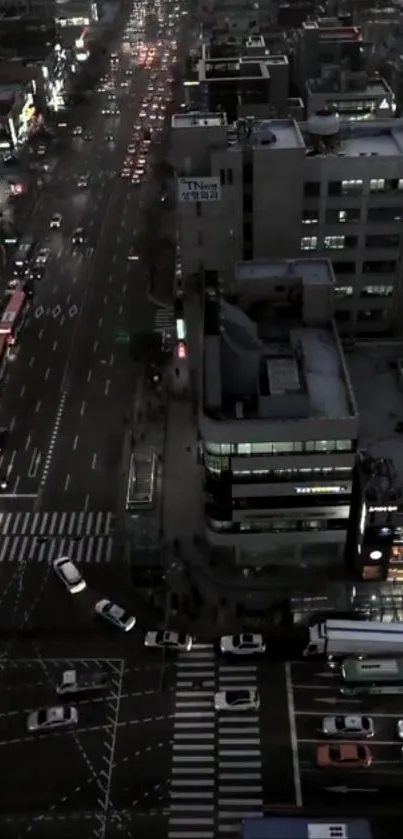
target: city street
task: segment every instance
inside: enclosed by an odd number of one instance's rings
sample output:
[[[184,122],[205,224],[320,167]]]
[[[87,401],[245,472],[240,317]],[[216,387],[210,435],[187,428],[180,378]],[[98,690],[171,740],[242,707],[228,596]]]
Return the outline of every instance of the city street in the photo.
[[[141,208],[146,205],[152,184],[145,181],[137,186],[119,176],[123,161],[141,110],[151,70],[137,66],[130,51],[123,51],[113,77],[119,115],[102,115],[103,106],[110,105],[107,92],[98,92],[92,96],[82,128],[91,133],[91,141],[75,135],[63,156],[54,166],[49,185],[44,190],[28,228],[51,254],[43,279],[37,283],[37,293],[16,360],[6,373],[3,382],[2,420],[11,430],[9,450],[1,466],[9,475],[9,492],[14,495],[40,495],[38,502],[43,510],[77,511],[82,510],[110,511],[115,508],[124,432],[124,418],[130,409],[136,368],[129,359],[128,344],[130,333],[140,327],[153,330],[154,307],[147,301],[146,272],[139,262],[129,260],[139,223]],[[73,247],[71,239],[76,227],[83,227],[85,244]],[[50,220],[55,212],[63,216],[61,230],[49,230]],[[89,177],[87,189],[79,188],[78,181],[84,175]],[[118,334],[128,337],[125,342],[116,344]],[[130,87],[120,87],[129,77]]]
[[[0,822],[3,836],[13,836],[18,827],[20,835],[31,834],[30,825],[53,824],[61,825],[68,835],[74,823],[86,822],[87,836],[94,834],[110,811],[110,836],[115,821],[138,820],[148,832],[150,819],[165,825],[164,814],[170,763],[173,696],[172,692],[161,693],[158,688],[160,673],[160,660],[149,665],[142,646],[136,642],[136,666],[126,666],[123,659],[92,658],[78,659],[10,659],[1,667],[0,740],[0,759],[9,767],[0,798]],[[31,710],[61,704],[75,704],[78,710],[78,723],[73,729],[31,733],[27,731],[27,716]],[[83,677],[101,673],[107,682],[105,691],[60,698],[55,691],[64,670],[72,668]]]

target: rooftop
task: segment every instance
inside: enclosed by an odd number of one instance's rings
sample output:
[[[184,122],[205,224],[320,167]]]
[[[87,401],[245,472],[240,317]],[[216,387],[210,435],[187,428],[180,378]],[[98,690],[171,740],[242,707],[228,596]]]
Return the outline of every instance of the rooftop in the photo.
[[[403,119],[375,119],[370,121],[346,122],[340,122],[337,129],[337,124],[331,135],[323,131],[324,140],[332,140],[318,153],[323,154],[356,157],[381,155],[382,156],[400,156],[403,152]],[[310,128],[311,122],[299,124],[308,149],[312,144]],[[315,131],[316,135],[321,136],[322,131]],[[325,120],[338,118],[325,116]],[[317,122],[317,117],[313,117],[314,122]]]
[[[208,59],[199,62],[199,81],[207,80],[217,78],[258,78],[263,76],[265,68],[258,59],[244,58],[225,58],[219,59]]]
[[[366,73],[359,73],[344,77],[341,72],[336,72],[321,78],[309,79],[306,84],[308,94],[322,93],[340,96],[349,96],[353,97],[362,96],[380,98],[393,95],[391,90],[385,80],[381,77],[368,77]]]
[[[332,299],[334,276],[328,260],[279,261],[255,263],[238,263],[235,277],[235,294],[229,298],[207,296],[205,307],[204,352],[204,402],[206,412],[217,419],[263,419],[274,421],[289,419],[346,419],[355,416],[352,392],[340,345],[332,321],[326,322],[327,307],[324,301],[324,317],[320,317],[321,300]],[[312,283],[321,288],[323,293],[313,297],[305,307],[305,296]],[[317,307],[313,302],[316,313],[310,320],[311,304],[314,299],[320,300]]]
[[[397,424],[403,421],[403,379],[400,372],[399,359],[403,359],[403,345],[385,346],[367,344],[346,354],[346,361],[355,393],[360,421],[359,430],[360,448],[367,451],[372,457],[391,459],[398,475],[399,481],[403,481],[403,434],[397,430]]]
[[[173,115],[171,122],[172,128],[189,128],[212,127],[224,126],[227,122],[225,113],[207,113],[195,111],[194,112],[182,113]]]
[[[239,119],[235,125],[230,130],[230,145],[239,144],[247,144],[253,146],[259,146],[282,149],[305,148],[305,143],[297,123],[293,119],[275,120],[260,120],[245,118],[247,119]]]

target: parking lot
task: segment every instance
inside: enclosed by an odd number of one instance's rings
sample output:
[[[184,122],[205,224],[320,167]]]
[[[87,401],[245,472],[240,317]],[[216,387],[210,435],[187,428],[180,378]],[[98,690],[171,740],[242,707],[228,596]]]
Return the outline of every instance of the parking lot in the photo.
[[[121,660],[101,659],[25,659],[4,661],[0,666],[0,760],[3,768],[0,792],[0,814],[29,812],[74,810],[85,811],[95,808],[101,811],[106,805],[113,765],[114,741],[118,724],[119,704],[122,687],[123,667]],[[74,704],[78,710],[78,723],[70,729],[29,732],[27,728],[27,718],[30,711],[62,704]],[[55,690],[64,670],[73,668],[81,675],[104,673],[108,687],[97,695],[79,694],[72,697],[58,695]]]
[[[331,800],[335,803],[342,797],[352,805],[365,799],[368,807],[387,801],[398,804],[403,778],[402,744],[397,735],[397,722],[403,715],[403,710],[398,696],[379,696],[362,698],[341,696],[340,692],[341,680],[339,674],[321,663],[297,663],[286,665],[286,679],[288,687],[288,703],[290,722],[290,746],[292,755],[295,793],[295,803],[307,806]],[[349,740],[364,742],[369,748],[372,755],[372,765],[367,768],[347,768],[339,767],[317,768],[317,749],[331,740],[337,742],[347,742],[345,737],[324,737],[321,733],[323,717],[336,715],[368,716],[373,720],[374,736],[366,740],[354,737]]]

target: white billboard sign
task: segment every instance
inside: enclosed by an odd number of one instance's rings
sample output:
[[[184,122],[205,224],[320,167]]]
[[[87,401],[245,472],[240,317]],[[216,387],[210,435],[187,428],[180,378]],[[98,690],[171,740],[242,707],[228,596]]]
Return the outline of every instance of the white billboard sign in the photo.
[[[219,201],[221,197],[221,192],[220,179],[216,177],[194,177],[190,178],[184,177],[178,177],[178,200],[182,203],[210,202]]]

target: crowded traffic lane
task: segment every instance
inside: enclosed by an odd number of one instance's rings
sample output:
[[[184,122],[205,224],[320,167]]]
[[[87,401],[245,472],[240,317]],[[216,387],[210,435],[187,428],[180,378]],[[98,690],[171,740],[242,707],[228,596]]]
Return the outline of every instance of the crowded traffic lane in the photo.
[[[41,213],[35,213],[35,231],[41,243],[51,247],[52,253],[43,278],[37,285],[37,295],[33,305],[30,326],[24,332],[19,359],[6,375],[4,394],[4,414],[12,431],[15,442],[4,462],[4,468],[10,475],[10,489],[14,492],[35,492],[45,460],[60,395],[56,384],[62,385],[66,362],[88,279],[89,263],[95,251],[105,211],[105,203],[115,171],[109,168],[112,162],[107,145],[100,142],[94,155],[93,141],[84,145],[85,164],[76,165],[77,152],[69,156],[63,176],[66,183],[63,208],[59,200],[53,205],[46,204]],[[83,226],[86,240],[83,246],[72,248],[71,235],[78,224]],[[64,215],[61,233],[49,231],[49,223],[54,211]],[[88,188],[80,190],[77,186],[77,177],[91,164]],[[104,130],[104,118],[96,123],[100,140]],[[34,368],[36,375],[29,375]],[[26,339],[30,332],[30,344]]]

